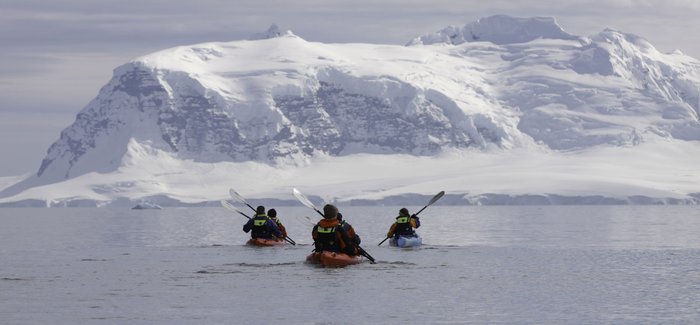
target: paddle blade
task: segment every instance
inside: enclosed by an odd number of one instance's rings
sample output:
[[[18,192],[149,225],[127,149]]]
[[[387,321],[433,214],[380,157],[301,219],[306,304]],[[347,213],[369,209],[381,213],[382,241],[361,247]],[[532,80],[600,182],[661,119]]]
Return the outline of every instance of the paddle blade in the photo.
[[[245,205],[245,199],[237,192],[233,189],[232,188],[228,190],[230,191],[229,192],[230,196],[241,203],[244,203]]]
[[[299,189],[293,188],[293,195],[304,205],[312,209],[317,210],[318,210],[311,201],[298,190]]]
[[[256,209],[251,206],[240,194],[231,188],[230,187],[229,193],[232,198],[243,204],[247,206],[254,211],[256,211]]]
[[[251,218],[244,213],[239,210],[234,206],[232,204],[225,200],[221,200],[221,205],[228,210],[236,212],[244,216],[249,219]]]
[[[445,192],[443,191],[441,191],[432,198],[428,204],[429,205],[431,205],[437,201],[443,196],[444,196]]]
[[[443,191],[441,191],[432,198],[427,205],[426,205],[420,210],[414,215],[417,215],[421,213],[421,212],[441,198],[446,193]]]
[[[236,208],[227,201],[226,200],[222,200],[220,201],[222,206],[223,207],[229,210],[234,211],[239,211]]]

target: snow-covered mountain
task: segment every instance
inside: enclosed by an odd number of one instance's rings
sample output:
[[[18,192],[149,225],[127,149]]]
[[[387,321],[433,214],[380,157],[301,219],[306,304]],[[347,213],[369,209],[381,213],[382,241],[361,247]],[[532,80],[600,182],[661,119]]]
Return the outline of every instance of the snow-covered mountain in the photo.
[[[445,189],[460,203],[560,202],[555,198],[572,197],[568,202],[626,202],[635,197],[644,202],[700,202],[700,172],[695,166],[700,154],[700,62],[677,51],[666,55],[638,36],[608,29],[587,38],[566,33],[552,18],[519,18],[492,15],[461,27],[453,26],[414,39],[405,46],[366,44],[329,44],[310,42],[276,26],[245,41],[207,43],[173,48],[140,57],[115,69],[113,77],[49,149],[37,173],[1,191],[0,203],[61,204],[68,202],[120,202],[152,197],[180,202],[214,201],[225,197],[231,185],[260,198],[290,198],[292,187],[304,185],[326,200],[375,200]],[[489,161],[489,173],[478,172]]]

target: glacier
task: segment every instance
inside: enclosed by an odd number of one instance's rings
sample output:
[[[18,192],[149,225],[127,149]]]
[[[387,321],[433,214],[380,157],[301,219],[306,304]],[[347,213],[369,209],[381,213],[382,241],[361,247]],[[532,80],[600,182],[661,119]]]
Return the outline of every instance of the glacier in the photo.
[[[662,54],[641,37],[608,28],[588,38],[567,33],[550,17],[521,18],[498,15],[416,37],[404,46],[381,44],[340,44],[311,42],[275,26],[246,40],[204,43],[167,49],[140,57],[114,69],[113,77],[50,147],[36,174],[0,182],[0,206],[82,206],[129,205],[145,199],[163,205],[205,205],[226,198],[229,186],[255,199],[292,203],[291,188],[298,187],[322,200],[355,204],[406,204],[445,189],[452,204],[700,204],[700,170],[696,167],[700,152],[700,62],[678,51]]]

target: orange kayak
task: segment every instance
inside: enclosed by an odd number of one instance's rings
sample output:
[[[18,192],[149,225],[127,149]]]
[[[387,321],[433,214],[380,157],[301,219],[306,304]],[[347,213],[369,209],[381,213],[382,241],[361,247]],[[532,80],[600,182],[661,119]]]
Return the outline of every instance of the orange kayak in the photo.
[[[277,246],[284,245],[286,242],[283,240],[268,239],[260,238],[252,238],[247,241],[247,245],[258,246]]]
[[[363,257],[359,255],[355,256],[351,256],[343,253],[339,253],[326,251],[320,252],[315,252],[307,256],[306,261],[310,263],[317,264],[327,267],[344,267],[348,265],[357,264],[361,263],[363,261]]]

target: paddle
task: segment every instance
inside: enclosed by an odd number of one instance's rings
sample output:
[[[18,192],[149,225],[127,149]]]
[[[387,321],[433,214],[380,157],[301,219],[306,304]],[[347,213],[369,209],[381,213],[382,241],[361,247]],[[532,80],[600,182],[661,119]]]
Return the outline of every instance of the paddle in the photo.
[[[221,205],[225,208],[227,209],[238,213],[249,219],[251,219],[250,217],[236,208],[227,201],[225,200],[221,200]]]
[[[428,207],[440,199],[446,193],[443,191],[441,191],[435,195],[429,202],[429,203],[416,213],[414,215],[416,216]],[[378,246],[379,246],[388,239],[391,237],[387,237],[378,244]]]
[[[435,195],[429,202],[429,203],[416,213],[414,214],[417,216],[419,214],[429,206],[431,205],[441,198],[446,193],[443,191],[441,191]]]
[[[257,210],[250,205],[239,193],[234,190],[235,189],[230,188],[229,191],[230,196],[241,203],[247,206],[252,210],[257,213]],[[294,240],[287,236],[285,236],[284,239],[294,245],[296,244]]]
[[[232,211],[236,212],[240,214],[248,219],[252,219],[249,216],[239,210],[227,201],[225,200],[221,200],[221,205],[225,208]],[[287,237],[283,238],[283,239],[293,245],[296,245],[296,243]]]
[[[257,212],[255,208],[254,208],[249,204],[246,201],[240,194],[233,189],[231,188],[229,191],[230,196],[239,202],[245,205],[246,205],[255,212]]]
[[[324,217],[323,213],[317,209],[313,203],[297,189],[293,187],[293,195],[304,205],[312,209],[318,213],[321,217]]]
[[[384,242],[390,238],[391,237],[386,237],[385,239],[380,242],[377,246],[379,246],[383,244],[383,242]]]
[[[323,213],[317,209],[315,205],[305,196],[297,189],[295,187],[293,190],[293,195],[304,205],[312,209],[318,213],[322,217],[324,217]],[[354,244],[360,254],[365,257],[369,260],[371,264],[376,264],[375,259],[361,247],[358,245]]]

